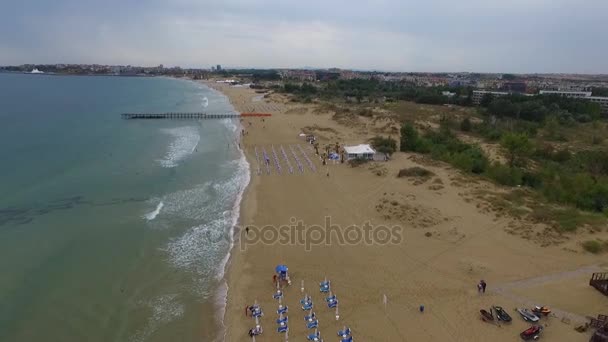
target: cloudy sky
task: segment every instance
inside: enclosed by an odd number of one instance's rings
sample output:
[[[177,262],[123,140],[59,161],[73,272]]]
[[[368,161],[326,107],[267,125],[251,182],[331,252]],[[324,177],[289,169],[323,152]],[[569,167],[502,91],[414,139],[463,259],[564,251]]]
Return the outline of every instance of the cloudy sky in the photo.
[[[74,0],[3,0],[0,6],[0,65],[30,63],[86,63],[209,67],[216,64],[237,67],[331,67],[396,71],[557,72],[608,73],[608,0],[378,0],[368,1],[346,0]]]

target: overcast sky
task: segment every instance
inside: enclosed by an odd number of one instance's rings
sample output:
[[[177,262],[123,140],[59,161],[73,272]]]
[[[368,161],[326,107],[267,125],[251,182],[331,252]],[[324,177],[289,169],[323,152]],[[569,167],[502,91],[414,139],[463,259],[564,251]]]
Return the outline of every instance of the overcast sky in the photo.
[[[216,64],[244,67],[331,67],[396,71],[555,72],[608,73],[608,0],[379,0],[367,1],[345,0],[93,0],[3,0],[0,6],[0,65],[31,63],[86,63],[209,67]]]

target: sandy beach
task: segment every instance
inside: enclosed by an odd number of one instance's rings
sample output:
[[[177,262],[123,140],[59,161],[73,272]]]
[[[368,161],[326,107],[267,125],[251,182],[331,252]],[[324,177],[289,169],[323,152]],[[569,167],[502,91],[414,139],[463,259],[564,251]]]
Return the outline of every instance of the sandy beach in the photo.
[[[226,341],[250,341],[247,331],[255,325],[254,319],[245,316],[245,307],[257,301],[265,312],[260,321],[264,331],[257,341],[285,341],[284,335],[276,332],[277,302],[272,296],[275,291],[272,280],[276,264],[286,264],[289,268],[292,285],[285,288],[283,303],[289,307],[289,339],[303,342],[312,331],[306,328],[299,301],[306,293],[312,296],[322,337],[327,341],[339,340],[335,333],[344,326],[351,327],[355,341],[518,341],[519,333],[530,326],[513,311],[516,306],[549,305],[555,314],[540,321],[545,326],[542,341],[588,341],[592,333],[578,333],[573,328],[588,317],[607,312],[608,298],[587,285],[591,272],[608,271],[608,265],[602,257],[583,252],[575,235],[561,244],[542,244],[542,227],[526,227],[539,234],[527,240],[512,232],[526,224],[494,211],[474,195],[481,191],[500,190],[490,183],[467,176],[441,163],[429,162],[414,154],[398,152],[387,162],[375,162],[357,167],[331,162],[324,167],[312,147],[298,135],[303,132],[316,134],[321,146],[328,144],[352,145],[361,143],[378,134],[397,136],[398,123],[362,118],[355,122],[340,122],[314,104],[293,103],[278,93],[264,99],[252,89],[208,82],[210,86],[225,94],[239,112],[271,113],[272,117],[262,120],[258,118],[243,120],[245,134],[240,142],[251,167],[251,181],[242,204],[240,227],[251,227],[249,234],[242,229],[234,248],[228,271],[228,299],[224,320]],[[314,239],[330,220],[334,231],[343,233],[352,225],[363,226],[368,221],[376,235],[371,242],[353,235],[342,244],[336,239],[327,244]],[[301,220],[307,241],[280,241],[269,226],[293,225]],[[513,323],[499,325],[481,322],[479,309],[488,309],[493,305],[503,306],[513,318]],[[332,290],[339,300],[339,317],[326,305],[318,284],[326,278],[331,280]],[[397,178],[398,170],[420,165],[434,174],[424,179]],[[270,175],[256,156],[266,151],[270,156],[274,147],[283,171],[278,174],[271,156]],[[292,174],[282,155],[281,146],[289,156],[293,145],[303,165],[302,173],[291,157]],[[483,278],[488,284],[486,294],[478,293],[476,285]],[[300,147],[310,159],[316,171],[308,165]]]

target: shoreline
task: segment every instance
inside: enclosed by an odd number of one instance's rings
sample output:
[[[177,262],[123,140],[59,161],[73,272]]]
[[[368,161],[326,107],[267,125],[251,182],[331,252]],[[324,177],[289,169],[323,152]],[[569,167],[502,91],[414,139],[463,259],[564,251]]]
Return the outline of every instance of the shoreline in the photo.
[[[275,226],[289,223],[291,218],[322,226],[323,217],[330,216],[333,222],[344,227],[369,221],[375,224],[400,224],[403,229],[403,242],[395,245],[318,245],[309,250],[300,245],[269,244],[246,245],[245,232],[234,230],[234,243],[225,271],[226,297],[219,341],[244,341],[254,322],[243,316],[243,308],[257,300],[268,316],[262,319],[264,341],[283,341],[283,334],[276,334],[274,322],[276,303],[272,298],[273,288],[270,278],[276,265],[284,263],[289,266],[295,286],[286,288],[284,304],[292,307],[293,322],[299,321],[300,282],[304,281],[308,292],[316,302],[320,299],[315,283],[329,277],[341,301],[339,322],[323,305],[316,310],[326,338],[346,324],[357,332],[355,339],[372,340],[400,340],[509,341],[525,328],[525,323],[514,316],[513,326],[500,330],[488,324],[478,323],[479,308],[501,305],[508,308],[533,303],[552,306],[556,312],[571,313],[572,320],[601,309],[602,295],[584,286],[569,287],[570,278],[564,284],[546,279],[546,290],[541,291],[538,284],[545,274],[556,274],[555,279],[568,278],[571,271],[597,264],[606,269],[597,256],[572,252],[557,246],[542,248],[542,258],[538,257],[539,246],[506,232],[514,220],[485,211],[470,194],[478,190],[497,189],[494,185],[478,180],[461,181],[462,177],[458,172],[442,164],[432,165],[421,164],[412,154],[399,153],[389,162],[354,168],[337,163],[323,166],[312,152],[311,158],[319,171],[300,174],[253,174],[257,164],[252,148],[303,144],[296,135],[303,130],[314,132],[323,143],[353,144],[364,141],[387,123],[361,118],[349,128],[332,118],[332,113],[318,111],[314,104],[289,103],[279,94],[253,102],[258,94],[247,88],[236,88],[207,81],[206,85],[224,94],[237,111],[266,111],[274,115],[264,123],[254,121],[241,144],[249,166],[250,181],[244,192],[240,209],[239,226]],[[553,318],[545,334],[552,341],[587,341],[589,336],[575,332],[570,325]],[[388,175],[397,174],[402,167],[421,166],[432,171],[434,181],[418,183]],[[290,336],[304,336],[308,332],[302,324],[290,323]],[[488,293],[480,296],[474,287],[481,278],[490,283]],[[423,316],[417,310],[420,303],[428,308]],[[523,295],[512,285],[527,286]],[[530,284],[518,285],[520,279],[531,279]],[[531,298],[524,297],[526,293],[539,293]],[[564,291],[571,295],[557,299]]]

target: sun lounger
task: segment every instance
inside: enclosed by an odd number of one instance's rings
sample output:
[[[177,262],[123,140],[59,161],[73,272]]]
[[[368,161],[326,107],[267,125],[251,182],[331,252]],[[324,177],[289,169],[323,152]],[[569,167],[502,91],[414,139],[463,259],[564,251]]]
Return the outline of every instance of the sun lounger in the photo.
[[[302,305],[302,310],[303,310],[307,311],[312,309],[313,307],[313,303],[311,302],[307,302]]]
[[[280,305],[278,311],[277,309],[277,314],[286,314],[288,311],[288,306],[284,306]]]
[[[306,320],[304,321],[310,321],[316,319],[316,314],[313,312],[308,315],[306,315],[304,319]]]
[[[285,323],[281,323],[277,328],[277,332],[282,333],[286,333],[288,330],[288,325]]]
[[[337,300],[337,297],[334,295],[332,295],[325,298],[326,303],[327,302],[329,302]]]
[[[325,293],[329,292],[330,290],[330,281],[324,280],[326,281],[321,282],[320,285],[320,292]]]
[[[276,320],[276,322],[277,324],[286,323],[288,322],[288,318],[286,315],[285,317],[281,317]]]
[[[300,304],[304,304],[312,301],[310,296],[306,295],[305,297],[300,300]]]
[[[274,299],[279,299],[283,297],[283,294],[281,290],[277,290],[273,296]]]
[[[307,340],[312,341],[320,341],[320,333],[321,332],[317,331],[316,332],[307,336]]]
[[[319,320],[315,319],[311,321],[308,321],[306,324],[306,325],[308,329],[318,328],[318,321]]]
[[[353,342],[353,338],[354,337],[350,336],[349,337],[341,339],[341,342]]]
[[[351,335],[351,329],[347,327],[344,327],[344,329],[339,331],[338,331],[337,335],[341,337],[345,338]]]

